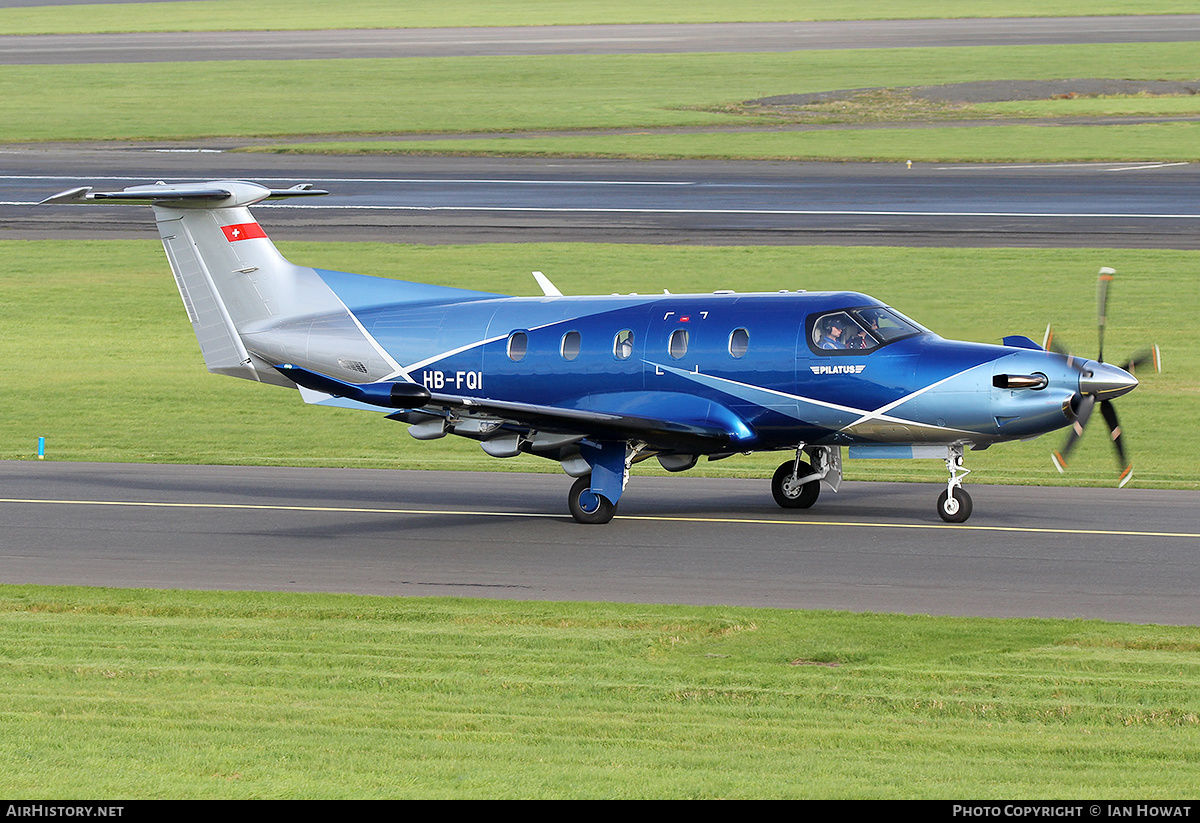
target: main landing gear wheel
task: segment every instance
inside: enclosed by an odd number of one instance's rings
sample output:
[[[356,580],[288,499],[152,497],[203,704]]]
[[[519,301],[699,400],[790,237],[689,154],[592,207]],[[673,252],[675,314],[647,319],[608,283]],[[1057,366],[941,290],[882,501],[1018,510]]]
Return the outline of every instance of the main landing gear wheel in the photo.
[[[943,520],[950,523],[963,523],[970,517],[972,510],[972,501],[970,495],[961,488],[954,488],[952,498],[946,490],[940,494],[937,504],[938,513]]]
[[[612,520],[616,510],[616,505],[603,496],[591,492],[591,476],[587,475],[576,480],[570,491],[568,501],[571,514],[577,522],[585,524],[605,524]]]
[[[772,494],[777,504],[783,508],[794,508],[807,509],[814,505],[820,493],[820,480],[815,479],[799,485],[795,480],[812,474],[812,467],[806,462],[787,461],[776,470],[772,480]]]

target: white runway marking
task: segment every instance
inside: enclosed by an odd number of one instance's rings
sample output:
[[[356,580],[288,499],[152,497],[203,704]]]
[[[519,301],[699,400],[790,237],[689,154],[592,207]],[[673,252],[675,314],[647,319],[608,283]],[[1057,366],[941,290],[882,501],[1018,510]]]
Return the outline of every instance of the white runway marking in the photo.
[[[675,187],[699,185],[693,181],[582,180],[560,180],[476,178],[423,178],[321,177],[311,178],[310,182],[321,183],[393,183],[446,185],[451,184],[543,185],[550,186],[579,185],[647,186]],[[83,178],[78,175],[71,176],[57,175],[0,175],[0,180],[30,180],[63,181],[76,184]],[[86,182],[122,181],[141,181],[147,178],[134,175],[119,176],[86,176]],[[156,177],[155,180],[172,183],[207,182],[213,178],[209,177]],[[296,177],[264,177],[255,175],[253,179],[262,183],[279,182],[293,183]],[[179,153],[198,153],[206,150],[156,149],[156,151]]]
[[[303,209],[452,212],[576,213],[684,214],[806,216],[872,216],[917,217],[1053,218],[1200,219],[1200,213],[1170,213],[1166,214],[1082,212],[1005,212],[820,209],[801,210],[783,209],[704,209],[670,208],[535,207],[375,205],[358,205],[274,204],[262,203],[254,207],[265,209]]]

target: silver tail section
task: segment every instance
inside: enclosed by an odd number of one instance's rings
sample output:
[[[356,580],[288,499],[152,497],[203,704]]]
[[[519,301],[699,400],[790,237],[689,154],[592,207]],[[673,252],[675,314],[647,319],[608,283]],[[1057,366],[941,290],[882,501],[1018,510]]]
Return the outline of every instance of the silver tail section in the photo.
[[[378,353],[341,301],[314,269],[293,265],[280,254],[247,208],[260,201],[326,194],[305,185],[279,191],[243,181],[216,181],[212,182],[137,186],[114,192],[95,192],[89,187],[75,188],[47,198],[43,203],[114,203],[151,205],[177,286],[209,371],[288,387],[294,385],[272,367],[279,362],[296,359],[327,372],[339,353],[314,351],[313,323],[301,319],[321,317],[324,333],[336,332],[340,347],[356,365],[355,376],[364,377],[356,364],[373,361],[379,373],[393,371],[389,364],[379,362]],[[294,342],[302,342],[304,351],[294,351]],[[311,351],[316,360],[304,356]]]

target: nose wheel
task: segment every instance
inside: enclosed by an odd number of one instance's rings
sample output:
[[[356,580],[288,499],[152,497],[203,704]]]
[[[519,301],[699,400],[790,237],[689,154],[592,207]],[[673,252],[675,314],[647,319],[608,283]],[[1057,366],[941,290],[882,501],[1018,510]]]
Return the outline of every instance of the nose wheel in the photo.
[[[962,480],[970,470],[963,468],[963,446],[950,446],[945,459],[950,476],[947,482],[947,488],[939,496],[937,503],[937,511],[942,520],[949,523],[963,523],[970,517],[972,510],[972,501],[970,496],[962,487]]]
[[[772,479],[772,494],[777,504],[783,508],[807,509],[814,505],[820,493],[820,475],[813,472],[812,467],[798,458],[793,461],[788,461],[779,466]]]
[[[941,492],[937,502],[938,513],[943,520],[949,523],[963,523],[969,518],[972,511],[972,501],[970,495],[961,488],[955,488],[951,491],[949,490]]]

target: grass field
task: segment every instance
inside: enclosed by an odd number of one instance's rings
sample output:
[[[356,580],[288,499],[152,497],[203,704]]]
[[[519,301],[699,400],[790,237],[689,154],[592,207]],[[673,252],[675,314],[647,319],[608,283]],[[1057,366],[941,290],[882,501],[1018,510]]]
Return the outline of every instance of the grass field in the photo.
[[[791,118],[741,104],[765,96],[846,89],[992,80],[1105,77],[1192,80],[1200,60],[1200,43],[847,50],[760,54],[664,54],[175,63],[45,66],[0,66],[0,141],[121,140],[200,140],[232,136],[305,138],[315,135],[500,135],[518,132],[567,132],[568,136],[375,144],[342,141],[288,150],[352,152],[401,151],[654,157],[743,157],[944,161],[1119,159],[1197,160],[1196,124],[1160,122],[1136,125],[1069,124],[1049,129],[1005,121],[1027,117],[1198,116],[1200,107],[1191,96],[1098,98],[977,106],[958,111],[957,118],[1001,119],[997,125],[932,129],[903,128],[807,133],[780,130]],[[70,20],[111,13],[135,30],[164,15],[197,29],[214,28],[231,10],[222,2],[69,7]],[[588,13],[583,4],[466,4],[460,11],[487,24],[506,24],[513,12],[545,16],[550,5],[567,15]],[[645,9],[628,4],[610,10],[617,20],[662,14],[666,20],[727,13],[724,5],[699,6],[680,18],[671,3]],[[765,3],[738,8],[749,20],[785,16],[790,4]],[[302,29],[309,18],[299,4],[288,4],[289,13],[259,9],[271,19]],[[903,121],[911,115],[883,107],[860,114],[866,122]],[[19,31],[20,26],[3,27],[5,12],[64,16],[66,9],[0,9],[0,31]],[[940,4],[905,4],[904,16],[933,16]],[[1066,5],[1043,13],[1103,13],[1097,8]],[[389,20],[380,3],[362,3],[362,14]],[[638,131],[693,128],[701,133],[645,135]],[[859,17],[892,10],[891,5],[867,3]],[[989,13],[1030,13],[1024,6],[988,7]],[[319,22],[344,9],[312,6]],[[569,134],[599,129],[623,131],[608,135]],[[1165,3],[1145,10],[1178,11]],[[411,4],[412,14],[433,4]],[[238,16],[238,29],[254,25]],[[955,14],[974,12],[958,3]],[[746,127],[759,133],[728,133]]]
[[[752,124],[721,106],[764,96],[850,88],[1022,78],[1106,77],[1119,65],[1122,77],[1188,80],[1200,62],[1200,42],[1091,46],[883,49],[750,54],[602,55],[178,63],[156,64],[152,73],[139,64],[0,66],[0,80],[6,92],[0,100],[0,140],[144,138],[274,134],[472,132]],[[152,104],[155,117],[139,116]]]
[[[902,3],[879,0],[846,0],[834,5],[806,0],[755,0],[736,4],[682,0],[612,0],[603,4],[581,0],[456,0],[452,3],[429,0],[343,0],[336,4],[312,0],[259,0],[252,4],[230,0],[207,0],[200,2],[102,4],[66,7],[0,9],[0,32],[12,34],[86,32],[188,31],[489,26],[639,23],[685,23],[969,17],[998,17],[1163,14],[1190,14],[1196,11],[1194,4],[1180,0],[1099,0],[1089,3],[1078,0],[1005,0],[996,3],[979,0],[906,0]]]
[[[1183,798],[1193,796],[1200,762],[1199,629],[1056,620],[988,620],[747,609],[246,593],[201,593],[0,586],[0,792],[10,798],[340,798],[344,797],[679,798]]]
[[[465,139],[311,142],[257,146],[250,151],[299,154],[434,155],[651,159],[707,159],[904,162],[928,163],[1079,162],[1116,161],[1193,162],[1200,158],[1200,122],[1109,126],[986,126],[933,129],[923,127],[836,131],[687,134],[632,134],[597,136],[511,136]]]
[[[1200,488],[1200,443],[1191,434],[1190,419],[1200,384],[1200,329],[1179,317],[1178,307],[1200,305],[1197,252],[1056,249],[1036,250],[798,247],[673,247],[579,244],[532,244],[422,247],[381,244],[280,244],[297,263],[425,280],[449,285],[518,294],[536,293],[530,270],[545,270],[566,293],[741,290],[852,289],[878,296],[948,338],[995,342],[1008,333],[1040,338],[1047,323],[1080,353],[1095,354],[1095,274],[1102,264],[1117,268],[1105,350],[1116,360],[1157,341],[1163,348],[1166,373],[1143,375],[1144,385],[1118,404],[1137,469],[1135,486]],[[8,241],[0,244],[7,275],[0,281],[0,381],[7,413],[0,418],[0,459],[31,458],[39,436],[46,436],[49,459],[111,461],[557,471],[557,464],[526,457],[503,461],[485,457],[474,443],[453,438],[426,444],[409,439],[403,427],[366,412],[306,407],[293,392],[207,374],[157,241]],[[1082,442],[1066,479],[1056,474],[1047,456],[1060,437],[1000,446],[968,456],[973,482],[1112,484],[1115,460],[1098,424]],[[934,461],[852,461],[849,478],[944,480],[944,467]],[[723,475],[767,477],[779,460],[768,455],[701,464],[700,471]]]

